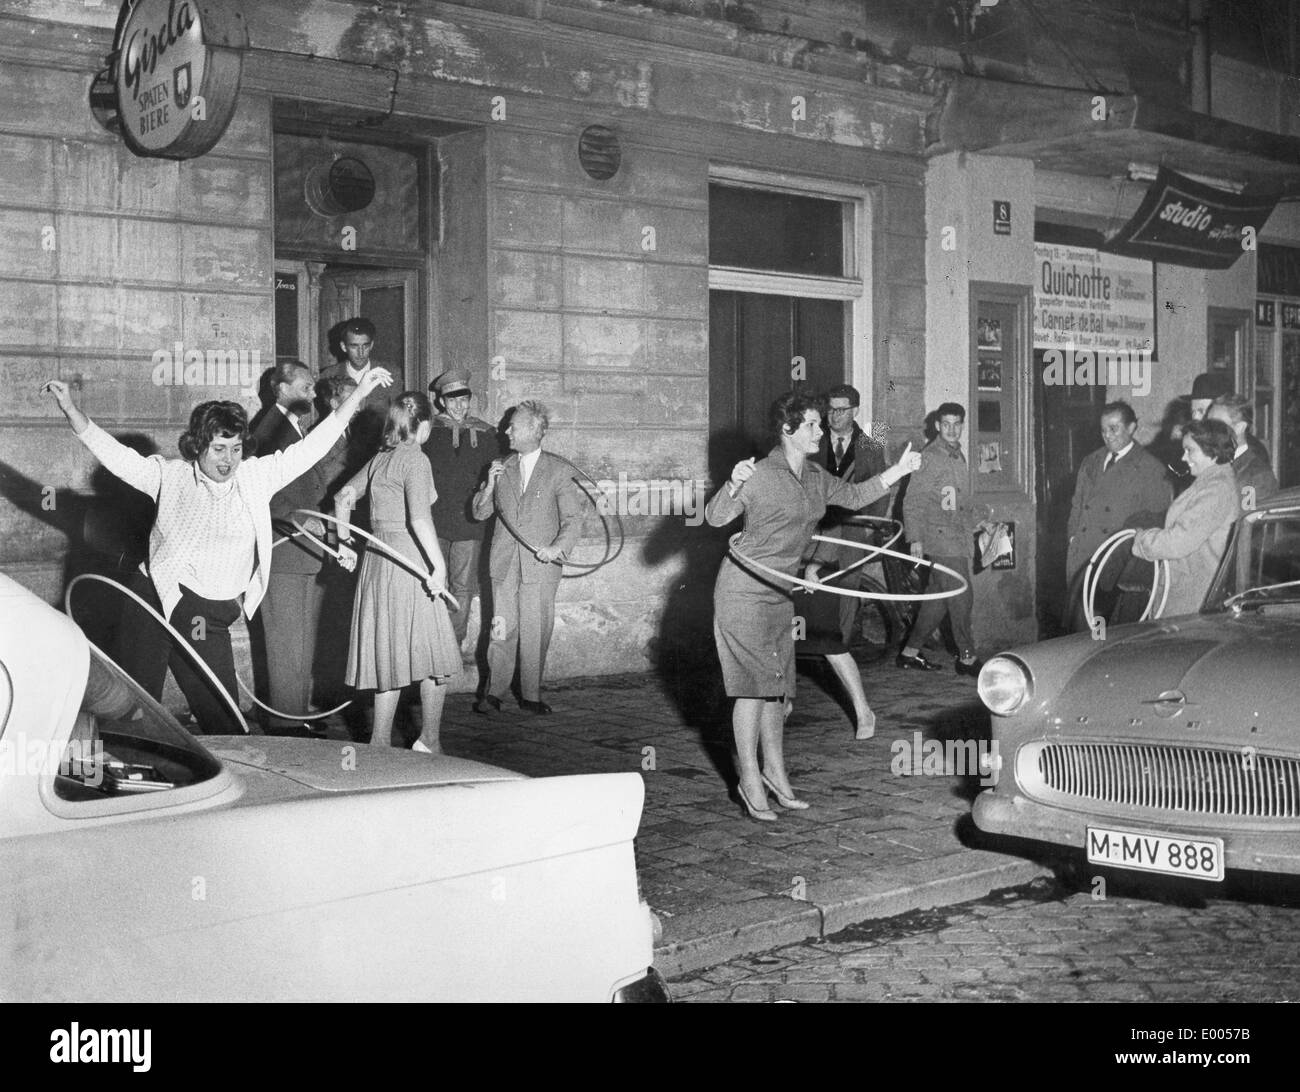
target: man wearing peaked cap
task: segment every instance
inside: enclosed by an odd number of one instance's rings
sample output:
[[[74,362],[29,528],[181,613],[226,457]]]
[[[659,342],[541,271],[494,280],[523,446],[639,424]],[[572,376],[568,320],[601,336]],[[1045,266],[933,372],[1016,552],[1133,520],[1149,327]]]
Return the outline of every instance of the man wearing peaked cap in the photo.
[[[431,464],[438,496],[430,512],[448,568],[448,590],[461,606],[450,614],[454,631],[459,643],[466,637],[471,597],[478,592],[478,571],[486,523],[475,521],[470,510],[471,501],[481,482],[485,480],[488,467],[499,452],[495,429],[488,423],[469,414],[472,396],[470,371],[458,367],[442,373],[431,385],[437,412],[433,420],[433,429],[423,449]]]

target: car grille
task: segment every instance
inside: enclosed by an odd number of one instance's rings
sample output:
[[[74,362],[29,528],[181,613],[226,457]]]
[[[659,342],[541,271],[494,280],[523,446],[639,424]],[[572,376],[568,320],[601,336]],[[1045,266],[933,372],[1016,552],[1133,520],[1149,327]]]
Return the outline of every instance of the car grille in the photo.
[[[1300,818],[1300,759],[1259,754],[1248,748],[1230,749],[1140,744],[1053,743],[1041,742],[1023,747],[1017,765],[1023,787],[1032,794],[1057,803],[1093,803],[1243,818]]]

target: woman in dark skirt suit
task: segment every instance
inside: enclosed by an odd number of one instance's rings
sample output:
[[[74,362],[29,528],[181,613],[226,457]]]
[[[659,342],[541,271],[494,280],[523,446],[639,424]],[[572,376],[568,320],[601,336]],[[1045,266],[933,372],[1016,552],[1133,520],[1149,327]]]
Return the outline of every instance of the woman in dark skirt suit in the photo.
[[[335,504],[342,522],[340,541],[350,541],[349,517],[361,494],[369,492],[372,532],[377,538],[414,562],[429,564],[430,575],[423,581],[396,562],[374,550],[367,550],[361,566],[353,609],[346,682],[354,688],[376,690],[371,745],[389,746],[391,730],[402,688],[416,681],[420,684],[423,732],[412,749],[440,754],[440,723],[448,679],[461,671],[461,656],[446,606],[435,594],[445,587],[447,569],[431,517],[431,506],[436,496],[430,463],[420,447],[430,435],[432,412],[428,398],[422,392],[405,392],[390,405],[381,450],[339,492]]]
[[[724,526],[743,514],[745,527],[736,545],[741,553],[778,571],[794,576],[802,562],[819,560],[811,538],[829,503],[856,511],[884,495],[892,485],[920,466],[920,456],[908,446],[897,464],[858,485],[836,477],[807,457],[816,454],[822,434],[822,407],[818,399],[791,393],[778,399],[769,410],[769,425],[779,442],[763,460],[746,459],[734,467],[730,481],[711,498],[704,513],[711,526]],[[766,785],[784,808],[806,808],[789,784],[783,756],[784,699],[792,691],[794,611],[789,586],[754,572],[728,556],[722,564],[714,590],[714,633],[728,695],[734,698],[733,723],[738,755],[740,799],[752,818],[771,822],[777,816],[767,805]],[[834,548],[824,547],[825,561],[833,558]],[[758,759],[760,743],[763,754],[762,769]]]

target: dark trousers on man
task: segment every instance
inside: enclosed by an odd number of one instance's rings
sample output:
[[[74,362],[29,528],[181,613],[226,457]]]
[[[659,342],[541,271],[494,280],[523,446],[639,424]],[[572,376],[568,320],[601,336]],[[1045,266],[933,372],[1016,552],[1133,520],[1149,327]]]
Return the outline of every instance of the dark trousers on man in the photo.
[[[920,648],[941,623],[945,615],[949,616],[959,657],[974,652],[971,624],[973,597],[971,568],[969,558],[934,556],[929,559],[945,566],[962,575],[966,582],[966,590],[960,595],[939,599],[921,601],[915,624],[907,640],[909,646]],[[926,592],[949,591],[960,586],[959,581],[936,569],[931,569]]]
[[[449,612],[453,628],[458,644],[463,644],[467,632],[471,600],[478,591],[478,570],[481,554],[482,540],[451,540],[439,538],[439,542],[447,568],[447,589],[459,604],[459,609]]]
[[[521,697],[528,701],[540,701],[540,685],[554,624],[554,605],[558,587],[556,583],[522,584],[518,564],[505,581],[493,584],[493,617],[490,623],[491,638],[487,651],[489,682],[487,693],[499,699],[505,696],[513,677],[517,655],[519,664]]]
[[[119,631],[118,662],[156,701],[161,699],[168,666],[188,703],[199,730],[208,734],[243,734],[243,730],[226,701],[216,692],[212,683],[175,643],[173,637],[133,601],[128,601]],[[241,611],[239,600],[207,600],[181,584],[182,597],[167,620],[213,672],[238,707],[236,674],[229,627],[238,619]],[[129,587],[161,614],[162,605],[150,578],[136,572]]]
[[[265,596],[258,610],[268,681],[269,705],[281,712],[302,715],[308,714],[313,682],[312,668],[322,595],[317,573],[274,572],[270,574]],[[282,718],[267,714],[267,729],[273,732],[303,728],[304,721]]]

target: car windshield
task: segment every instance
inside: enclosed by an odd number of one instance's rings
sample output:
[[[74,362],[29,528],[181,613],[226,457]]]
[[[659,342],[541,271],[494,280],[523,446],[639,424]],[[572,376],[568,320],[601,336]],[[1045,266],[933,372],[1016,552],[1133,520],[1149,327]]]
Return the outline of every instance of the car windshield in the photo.
[[[195,784],[218,775],[221,766],[175,719],[94,646],[90,645],[90,668],[78,716],[55,781],[56,794],[67,800],[101,799],[108,795],[151,793]]]
[[[1300,507],[1262,511],[1245,517],[1238,522],[1226,548],[1224,558],[1206,601],[1205,608],[1211,610],[1258,607],[1273,604],[1300,602]]]

